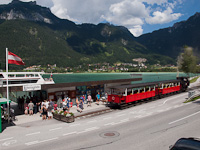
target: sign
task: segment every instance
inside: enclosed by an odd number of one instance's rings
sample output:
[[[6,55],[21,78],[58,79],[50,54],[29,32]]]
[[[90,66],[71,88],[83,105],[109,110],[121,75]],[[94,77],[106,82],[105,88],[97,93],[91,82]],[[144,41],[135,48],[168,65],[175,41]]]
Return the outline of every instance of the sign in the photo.
[[[41,85],[24,85],[23,87],[23,91],[34,91],[41,90]]]

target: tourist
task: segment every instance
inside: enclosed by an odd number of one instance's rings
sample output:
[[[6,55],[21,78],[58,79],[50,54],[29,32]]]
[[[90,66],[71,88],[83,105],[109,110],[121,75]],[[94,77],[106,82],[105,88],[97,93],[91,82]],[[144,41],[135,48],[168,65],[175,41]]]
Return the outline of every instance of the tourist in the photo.
[[[108,95],[106,91],[105,96],[105,101],[107,105],[108,99]]]
[[[29,111],[29,115],[33,115],[33,111],[34,105],[31,100],[29,104],[28,103]]]
[[[58,105],[57,104],[55,101],[53,107],[54,107],[54,111],[57,110]]]
[[[76,102],[77,108],[79,105],[79,101],[77,96],[76,98]]]
[[[42,120],[46,120],[47,114],[47,109],[45,104],[42,104],[41,111],[42,116]]]
[[[49,103],[53,108],[54,103],[50,98]]]
[[[84,109],[83,104],[83,100],[81,99],[80,98],[79,107],[82,111]]]
[[[48,119],[48,120],[52,119],[53,114],[52,113],[53,108],[51,104],[49,102],[49,105],[47,109]]]
[[[100,93],[98,91],[98,94],[96,96],[97,101],[97,105],[99,105],[100,97]]]
[[[35,96],[33,99],[33,103],[34,105],[33,110],[34,114],[37,114],[37,102]]]
[[[76,99],[77,109],[77,111],[81,113],[83,111],[80,109],[80,105],[83,105],[81,104],[80,103],[78,99],[78,96]]]
[[[87,102],[88,100],[88,105],[86,106],[91,106],[91,103],[92,99],[90,93],[88,96]]]
[[[24,114],[27,115],[28,115],[28,109],[29,111],[28,104],[26,102],[24,105],[24,111],[25,109]]]
[[[67,101],[67,105],[66,106],[69,113],[70,110],[70,98],[68,98]]]
[[[63,107],[62,104],[62,99],[60,97],[57,102],[57,104],[58,108],[62,108]]]

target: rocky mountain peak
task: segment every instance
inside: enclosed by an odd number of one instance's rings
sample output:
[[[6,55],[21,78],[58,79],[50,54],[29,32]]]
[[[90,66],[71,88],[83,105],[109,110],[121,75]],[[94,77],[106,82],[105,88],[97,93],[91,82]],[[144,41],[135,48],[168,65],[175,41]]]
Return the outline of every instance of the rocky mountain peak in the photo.
[[[9,20],[21,19],[38,22],[42,22],[50,24],[58,23],[60,20],[60,19],[56,17],[56,16],[52,14],[49,8],[43,7],[36,4],[36,1],[27,2],[23,2],[19,0],[13,0],[12,2],[7,5],[0,5],[0,19]]]

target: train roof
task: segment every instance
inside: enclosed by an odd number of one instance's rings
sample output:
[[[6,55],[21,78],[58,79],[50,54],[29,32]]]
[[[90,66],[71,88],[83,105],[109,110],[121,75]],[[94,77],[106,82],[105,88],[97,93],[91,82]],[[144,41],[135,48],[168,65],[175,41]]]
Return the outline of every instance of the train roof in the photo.
[[[129,88],[127,89],[131,88],[135,88],[148,86],[152,86],[164,83],[164,84],[169,83],[177,83],[181,80],[166,80],[164,81],[149,82],[147,83],[131,84],[127,85],[113,86],[108,88],[117,89],[124,89]]]

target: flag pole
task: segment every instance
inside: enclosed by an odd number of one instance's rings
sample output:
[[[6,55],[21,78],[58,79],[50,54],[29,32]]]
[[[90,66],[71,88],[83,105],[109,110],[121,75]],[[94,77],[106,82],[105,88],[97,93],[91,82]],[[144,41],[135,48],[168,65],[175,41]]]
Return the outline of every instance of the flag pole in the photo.
[[[9,78],[8,73],[8,48],[6,48],[6,66],[7,80],[7,98],[9,101],[9,93],[8,80],[8,76]]]

